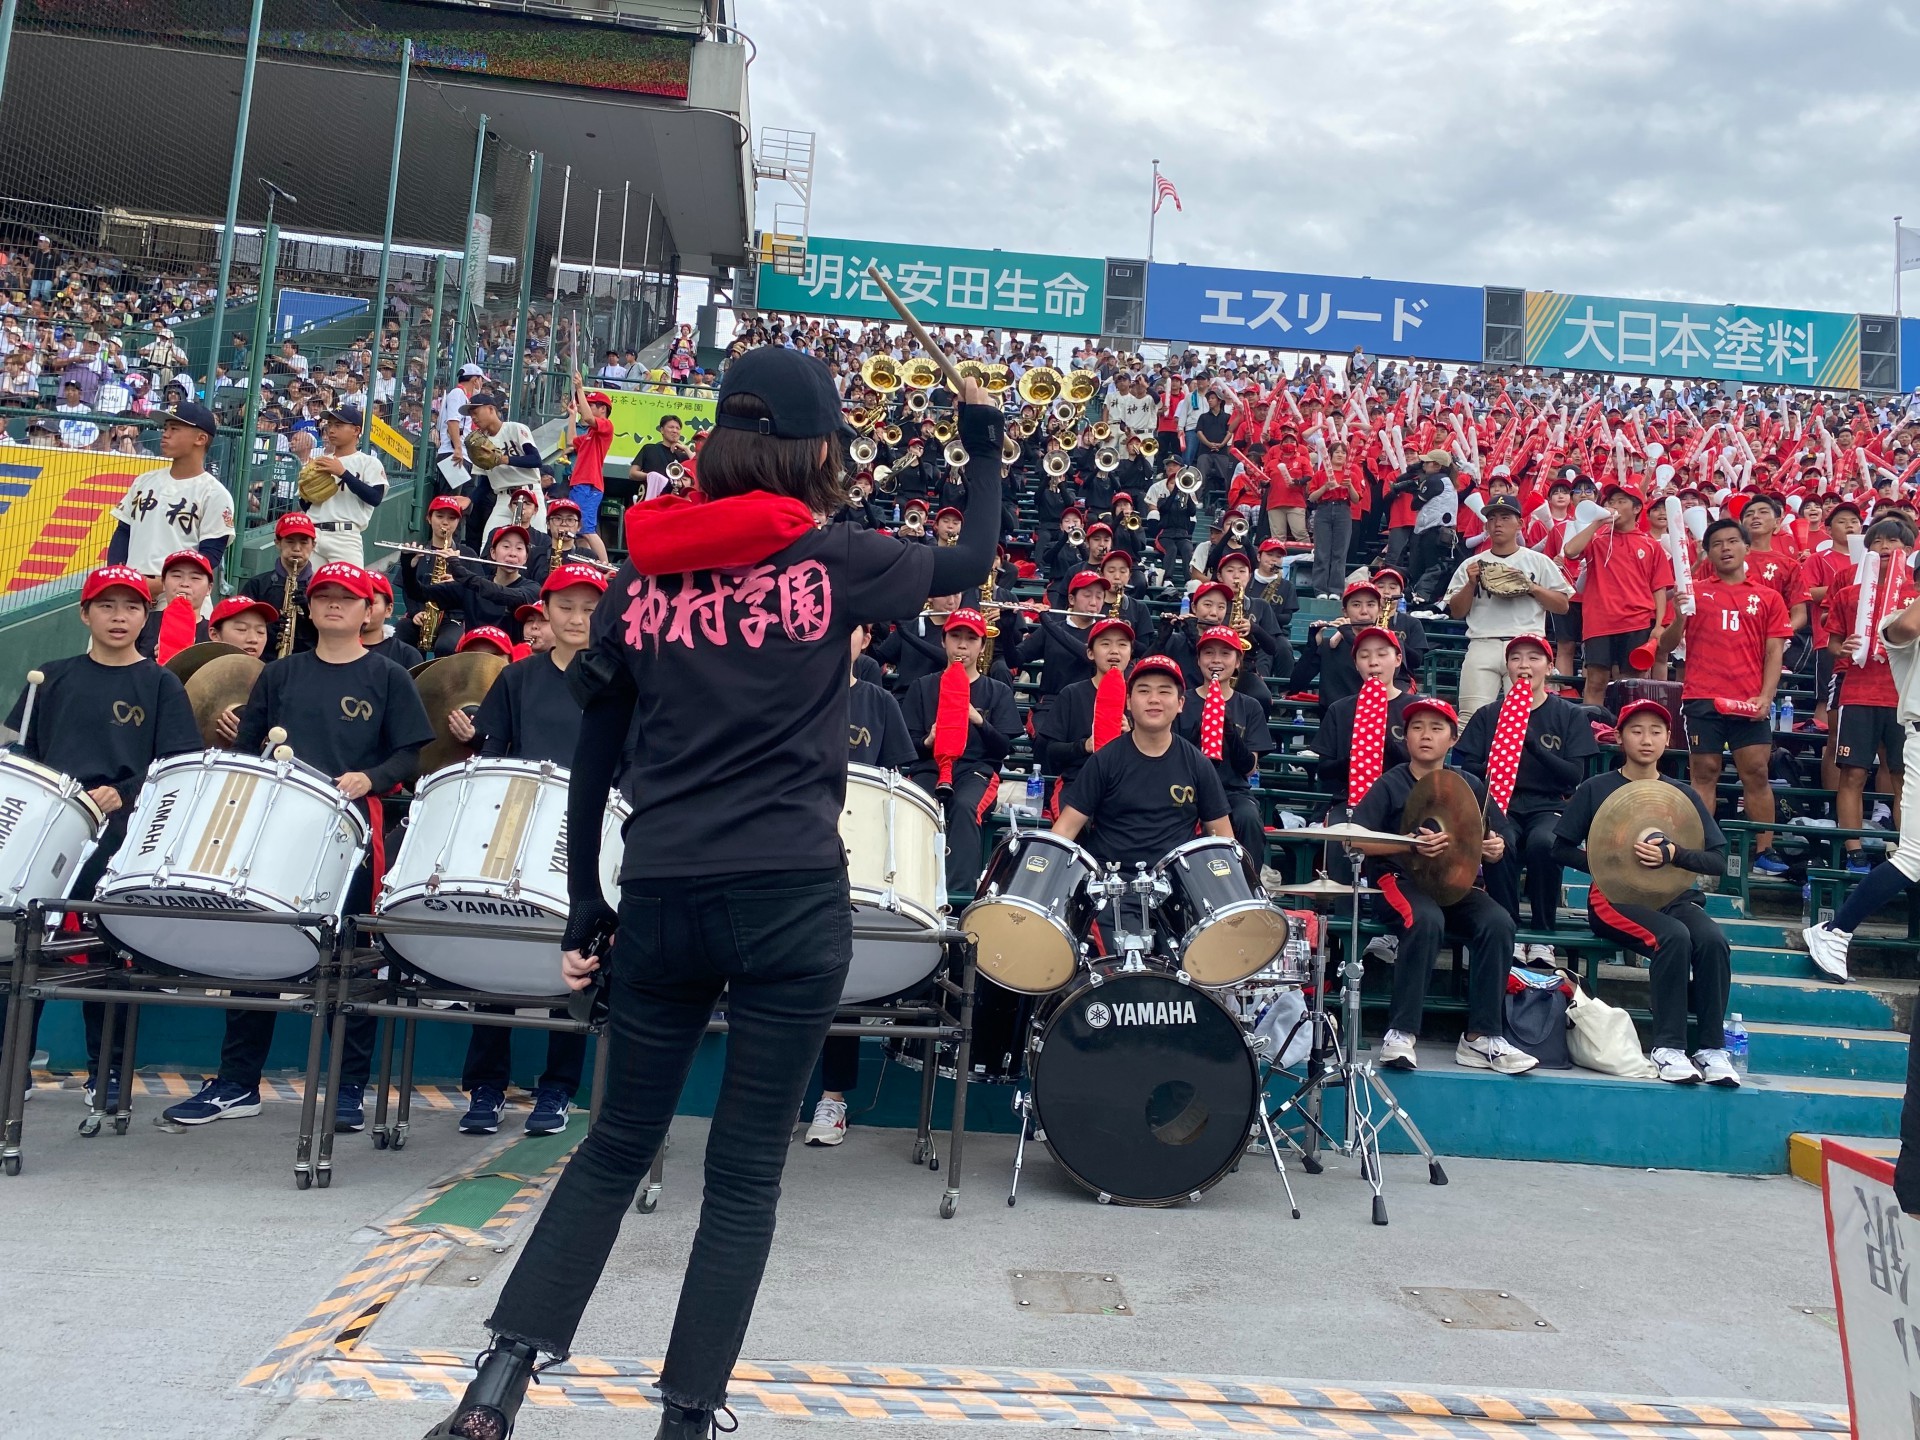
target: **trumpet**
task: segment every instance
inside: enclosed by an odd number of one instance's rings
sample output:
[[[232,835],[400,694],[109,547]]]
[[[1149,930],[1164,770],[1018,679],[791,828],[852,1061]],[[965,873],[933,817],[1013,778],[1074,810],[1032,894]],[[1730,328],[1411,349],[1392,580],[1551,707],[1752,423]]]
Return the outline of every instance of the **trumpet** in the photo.
[[[1031,406],[1046,406],[1060,395],[1062,384],[1060,373],[1054,368],[1047,366],[1036,366],[1023,372],[1017,384],[1017,393],[1022,401]]]
[[[1003,439],[1001,454],[1001,461],[1004,466],[1012,466],[1018,463],[1023,453],[1021,444],[1016,435],[1010,432]]]
[[[909,535],[917,536],[925,533],[925,515],[923,511],[918,509],[908,510],[903,523],[903,531]]]
[[[1250,532],[1250,525],[1245,517],[1237,514],[1227,520],[1224,529],[1224,535],[1227,541],[1235,545],[1243,544]]]
[[[882,354],[868,358],[862,365],[859,373],[862,383],[869,389],[879,393],[890,393],[902,387],[902,377],[900,368],[890,356]]]
[[[932,439],[937,443],[944,446],[953,440],[957,433],[957,425],[950,419],[943,419],[934,426]]]
[[[1061,533],[1064,540],[1071,546],[1079,546],[1085,543],[1085,532],[1082,526],[1077,524],[1064,527]]]
[[[1043,469],[1048,476],[1056,479],[1065,476],[1071,468],[1072,463],[1071,458],[1065,450],[1056,450],[1048,453],[1043,460]]]
[[[929,391],[941,378],[939,367],[933,360],[925,357],[916,357],[907,361],[899,372],[902,384],[911,391]]]
[[[955,469],[964,469],[970,461],[970,456],[963,444],[956,439],[946,445],[943,451],[943,457],[947,465]]]
[[[1150,436],[1138,440],[1141,456],[1149,461],[1153,460],[1158,457],[1159,443],[1156,437]]]
[[[1197,497],[1202,487],[1203,477],[1197,467],[1187,466],[1177,472],[1173,484],[1180,494],[1190,499]]]
[[[1094,462],[1096,469],[1103,474],[1116,470],[1121,462],[1121,458],[1117,450],[1111,445],[1103,445],[1096,451]]]
[[[677,487],[683,485],[688,478],[685,466],[677,461],[672,461],[664,473],[669,483]]]
[[[1131,510],[1119,522],[1121,527],[1131,532],[1138,531],[1143,528],[1143,521],[1139,513]]]
[[[855,465],[862,467],[870,466],[877,457],[879,449],[878,443],[870,436],[862,435],[849,444],[849,457]]]
[[[919,416],[924,414],[929,410],[930,400],[925,390],[915,389],[905,397],[904,410],[908,416]]]
[[[902,442],[903,434],[900,425],[892,423],[888,423],[878,428],[875,433],[882,443],[890,447],[897,447]]]
[[[869,497],[869,492],[866,486],[856,481],[849,489],[848,495],[849,503],[857,506],[865,503]]]
[[[1039,429],[1039,422],[1037,418],[1025,417],[1016,422],[1013,428],[1013,433],[1023,440],[1032,438]]]

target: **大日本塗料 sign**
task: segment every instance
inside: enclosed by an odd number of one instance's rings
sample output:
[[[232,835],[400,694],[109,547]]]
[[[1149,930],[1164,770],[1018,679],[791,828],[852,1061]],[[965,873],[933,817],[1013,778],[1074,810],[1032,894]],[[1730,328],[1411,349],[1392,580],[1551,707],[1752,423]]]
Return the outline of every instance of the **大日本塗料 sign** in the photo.
[[[1101,332],[1106,263],[1103,259],[823,238],[811,236],[803,274],[779,274],[767,263],[759,267],[756,303],[760,309],[898,322],[896,313],[866,271],[875,263],[922,324],[1091,336]]]
[[[1529,291],[1526,296],[1525,355],[1526,364],[1614,373],[1846,389],[1857,388],[1860,370],[1859,317],[1838,313],[1619,298]]]
[[[1343,277],[1155,263],[1148,267],[1145,333],[1150,337],[1178,342],[1303,351],[1350,351],[1357,345],[1370,354],[1479,362],[1484,344],[1484,296],[1481,288]]]

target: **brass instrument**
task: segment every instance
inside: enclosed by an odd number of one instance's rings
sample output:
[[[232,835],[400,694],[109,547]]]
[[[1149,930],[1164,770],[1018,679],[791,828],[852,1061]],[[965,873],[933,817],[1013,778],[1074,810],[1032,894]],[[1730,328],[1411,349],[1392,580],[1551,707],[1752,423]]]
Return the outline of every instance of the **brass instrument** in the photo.
[[[1062,384],[1060,373],[1054,368],[1047,366],[1039,366],[1025,370],[1020,377],[1016,387],[1019,398],[1029,406],[1047,406],[1060,395]]]
[[[320,466],[315,460],[309,459],[299,470],[297,481],[298,494],[311,505],[321,504],[333,497],[340,487],[335,476]]]
[[[283,591],[280,630],[276,646],[276,658],[284,659],[293,653],[298,614],[297,603],[299,581],[297,571],[289,570]]]
[[[945,446],[954,439],[957,433],[957,425],[950,418],[937,422],[933,428],[932,437],[935,443]]]
[[[1024,440],[1031,439],[1039,429],[1039,419],[1031,417],[1019,419],[1013,426],[1012,431],[1019,439]]]
[[[1151,461],[1157,458],[1159,447],[1158,437],[1150,436],[1139,439],[1140,454],[1144,458]]]
[[[1232,602],[1229,609],[1228,624],[1237,629],[1247,618],[1244,600],[1246,585],[1235,586]]]
[[[1067,378],[1064,391],[1064,397],[1077,407],[1084,407],[1091,402],[1098,390],[1098,381],[1091,371],[1072,371]]]
[[[957,373],[961,379],[972,378],[984,385],[987,373],[987,366],[978,361],[970,359],[958,361],[956,367]]]
[[[930,405],[930,399],[926,391],[917,389],[908,394],[904,402],[904,409],[907,415],[916,417],[926,413]]]
[[[416,619],[419,647],[423,654],[430,657],[444,613],[438,605],[430,601],[423,606]],[[450,557],[455,553],[452,549],[436,550],[428,578],[430,584],[446,583],[450,578]]]
[[[1121,527],[1131,532],[1137,532],[1143,528],[1143,520],[1138,512],[1130,510],[1120,523]]]
[[[1112,423],[1104,420],[1094,424],[1089,430],[1089,437],[1094,444],[1103,445],[1112,437],[1113,429]]]
[[[1114,586],[1111,591],[1108,600],[1107,615],[1111,618],[1123,618],[1122,609],[1126,599],[1124,586]]]
[[[923,392],[932,388],[941,378],[939,367],[934,361],[926,357],[915,357],[907,361],[899,371],[902,384],[908,389]],[[911,409],[912,399],[910,395],[907,401]],[[923,397],[921,408],[925,409],[925,401]]]
[[[1048,476],[1055,480],[1065,476],[1071,468],[1072,460],[1065,450],[1055,450],[1049,452],[1043,459],[1043,469]]]
[[[481,470],[490,470],[499,466],[505,458],[504,453],[492,436],[476,430],[465,438],[465,452],[474,468]]]
[[[979,607],[987,619],[986,631],[978,663],[978,674],[983,675],[989,674],[993,661],[995,640],[1000,632],[996,623],[998,606],[994,594],[995,577],[998,569],[997,563],[990,571],[982,587],[979,599]]]
[[[1095,468],[1101,473],[1110,473],[1117,469],[1122,460],[1118,452],[1112,445],[1102,445],[1096,452],[1094,459]]]
[[[1005,363],[993,362],[986,365],[981,380],[982,387],[990,394],[1002,395],[1012,387],[1013,382],[1010,368]]]
[[[1001,454],[1001,461],[1004,466],[1012,466],[1018,463],[1023,452],[1019,439],[1015,434],[1009,432],[1004,436]]]
[[[872,475],[872,480],[875,491],[882,494],[892,495],[897,491],[898,483],[894,476],[894,468],[882,465],[874,468]]]
[[[1649,867],[1640,862],[1634,850],[1635,842],[1661,836],[1683,849],[1698,849],[1705,843],[1698,813],[1682,791],[1656,780],[1629,782],[1613,792],[1600,806],[1590,826],[1586,845],[1596,890],[1616,904],[1635,904],[1659,909],[1682,894],[1695,883],[1691,873],[1671,865]]]
[[[684,465],[677,461],[672,461],[664,473],[669,482],[677,487],[682,485],[688,478]]]
[[[881,426],[874,432],[879,440],[884,444],[890,447],[897,447],[902,443],[903,433],[900,425],[889,422]]]
[[[862,383],[869,389],[878,393],[890,393],[900,388],[903,383],[903,377],[900,368],[890,356],[882,354],[870,357],[862,365],[859,372]]]
[[[943,457],[947,465],[955,469],[963,469],[969,464],[970,456],[963,444],[956,439],[944,446]]]
[[[858,432],[864,433],[872,429],[884,415],[884,407],[878,405],[871,407],[859,407],[848,412],[846,419],[848,426]]]
[[[1060,424],[1069,424],[1073,422],[1078,412],[1076,406],[1064,397],[1054,401],[1048,408],[1048,417]]]
[[[1261,598],[1270,605],[1274,605],[1278,603],[1277,599],[1279,588],[1285,581],[1286,575],[1282,572],[1264,583],[1263,592]]]
[[[857,481],[850,486],[848,495],[849,503],[856,506],[864,505],[869,497],[869,492],[866,486]]]
[[[550,551],[551,557],[550,569],[568,563],[568,557],[574,546],[576,537],[570,534],[556,533],[552,536]]]
[[[1228,519],[1224,527],[1224,537],[1231,544],[1237,547],[1245,543],[1250,532],[1250,524],[1244,516],[1237,514]]]
[[[1062,527],[1062,537],[1068,544],[1076,547],[1085,543],[1085,532],[1083,527],[1077,524]]]
[[[903,522],[903,531],[910,536],[917,537],[925,533],[925,514],[923,510],[917,509],[912,509],[907,512]]]
[[[855,439],[849,446],[849,457],[856,466],[865,467],[872,464],[877,457],[879,450],[878,443],[872,438],[864,435]]]
[[[1197,498],[1203,485],[1203,477],[1197,467],[1187,466],[1177,472],[1173,482],[1174,488],[1181,494],[1190,499]]]

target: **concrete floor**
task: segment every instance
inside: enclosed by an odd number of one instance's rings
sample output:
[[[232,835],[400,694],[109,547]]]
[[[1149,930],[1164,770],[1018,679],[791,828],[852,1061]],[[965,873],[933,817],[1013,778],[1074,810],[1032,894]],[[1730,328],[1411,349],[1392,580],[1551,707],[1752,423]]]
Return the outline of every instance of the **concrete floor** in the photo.
[[[909,1133],[857,1129],[839,1150],[794,1149],[777,1243],[744,1356],[769,1360],[1078,1368],[1296,1380],[1845,1403],[1818,1192],[1792,1180],[1449,1160],[1450,1186],[1431,1188],[1418,1161],[1388,1159],[1390,1227],[1369,1225],[1366,1188],[1345,1160],[1315,1179],[1293,1174],[1305,1217],[1291,1221],[1270,1164],[1254,1158],[1197,1204],[1159,1211],[1098,1206],[1032,1148],[1017,1209],[1004,1205],[1011,1137],[969,1136],[959,1217],[943,1222],[934,1213],[945,1179],[908,1163]],[[291,1185],[292,1106],[185,1134],[163,1134],[141,1116],[128,1137],[77,1138],[78,1094],[44,1091],[28,1109],[27,1173],[0,1183],[0,1299],[11,1319],[0,1355],[0,1433],[36,1437],[228,1437],[251,1440],[418,1436],[439,1416],[436,1407],[375,1400],[305,1403],[238,1391],[234,1384],[366,1254],[371,1226],[474,1157],[448,1113],[420,1113],[405,1152],[376,1154],[362,1137],[342,1137],[333,1188],[298,1194]],[[660,1211],[631,1218],[578,1338],[581,1352],[612,1358],[660,1354],[697,1205],[703,1121],[677,1123]],[[380,1316],[367,1340],[374,1348],[475,1350],[505,1263],[470,1284],[409,1288]],[[1015,1305],[1014,1270],[1091,1271],[1116,1276],[1130,1315],[1044,1314]],[[1405,1290],[1441,1286],[1507,1291],[1549,1324],[1504,1332],[1445,1326]],[[651,1435],[651,1414],[527,1409],[522,1437]],[[807,1426],[807,1440],[873,1423],[755,1418],[755,1435]]]

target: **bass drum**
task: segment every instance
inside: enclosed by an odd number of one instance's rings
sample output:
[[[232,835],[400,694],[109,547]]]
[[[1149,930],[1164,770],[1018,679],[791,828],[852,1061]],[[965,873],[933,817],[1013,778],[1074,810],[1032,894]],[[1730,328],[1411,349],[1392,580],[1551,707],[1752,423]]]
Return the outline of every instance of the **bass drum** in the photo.
[[[1104,1203],[1159,1207],[1197,1198],[1230,1171],[1249,1142],[1261,1097],[1255,1054],[1245,1028],[1210,992],[1162,968],[1125,972],[1115,964],[1102,964],[1056,998],[1034,1025],[1027,1064],[1037,1131],[1065,1172]]]
[[[945,923],[944,823],[941,809],[922,789],[891,771],[855,764],[848,766],[848,785],[839,829],[847,857],[855,930],[898,932],[899,939],[856,938],[841,1004],[852,1005],[885,1000],[916,988],[938,969],[943,953],[938,937]]]

